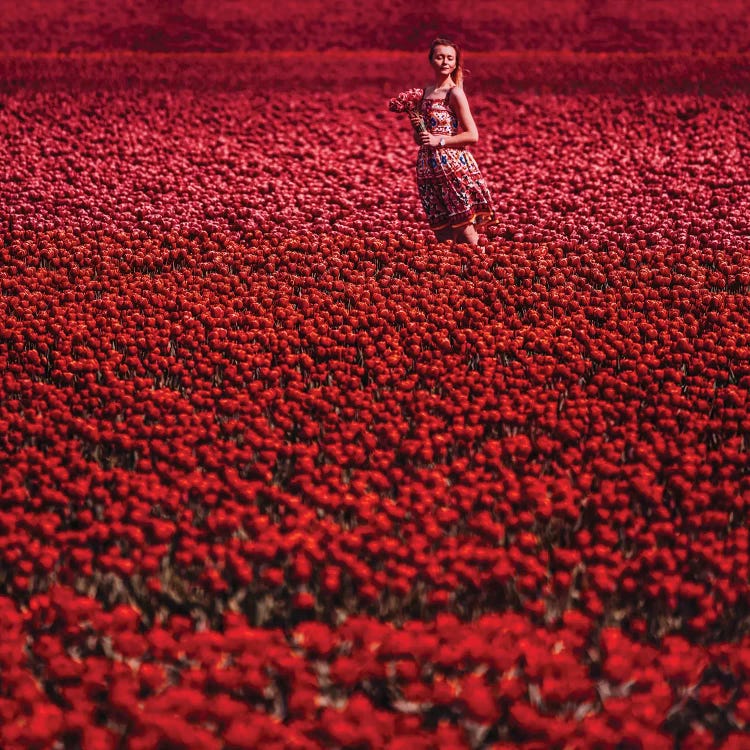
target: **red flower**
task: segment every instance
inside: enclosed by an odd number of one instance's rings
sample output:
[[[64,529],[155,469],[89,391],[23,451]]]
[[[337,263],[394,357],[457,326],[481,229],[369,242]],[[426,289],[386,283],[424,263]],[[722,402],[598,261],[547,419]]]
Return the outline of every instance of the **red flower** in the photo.
[[[480,678],[468,677],[461,681],[460,700],[466,707],[468,713],[481,723],[490,724],[495,722],[501,716],[491,692]]]

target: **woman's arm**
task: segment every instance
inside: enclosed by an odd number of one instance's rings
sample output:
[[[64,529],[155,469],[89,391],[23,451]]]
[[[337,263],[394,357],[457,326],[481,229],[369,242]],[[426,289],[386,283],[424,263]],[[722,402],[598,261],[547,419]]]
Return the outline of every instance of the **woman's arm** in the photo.
[[[458,147],[476,143],[478,139],[478,131],[469,107],[468,101],[462,88],[458,86],[451,89],[451,103],[464,131],[452,136],[445,136],[445,147]],[[442,136],[423,133],[421,139],[421,144],[437,147]]]

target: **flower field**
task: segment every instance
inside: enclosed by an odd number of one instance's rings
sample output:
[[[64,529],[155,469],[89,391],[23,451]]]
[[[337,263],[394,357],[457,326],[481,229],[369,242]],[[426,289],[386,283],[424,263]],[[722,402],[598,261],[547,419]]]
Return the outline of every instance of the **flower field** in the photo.
[[[718,52],[750,50],[750,17],[747,0],[581,0],[502,0],[430,0],[417,4],[404,0],[382,0],[376,4],[359,6],[346,0],[278,0],[270,4],[241,0],[183,0],[163,3],[143,0],[116,3],[99,0],[28,0],[22,3],[7,2],[0,17],[0,50],[60,52],[124,49],[151,52],[211,52],[289,50],[409,50],[425,48],[440,29],[448,30],[471,50],[567,50],[593,52]]]
[[[422,55],[331,52],[310,67],[305,54],[188,56],[0,54],[0,620],[0,744],[3,748],[243,750],[253,748],[750,748],[750,473],[750,224],[747,60],[741,55],[697,61],[690,54],[655,57],[477,54],[467,88],[481,139],[473,149],[500,211],[477,248],[437,243],[425,227],[414,183],[415,148],[405,118],[387,111],[388,97],[421,80]]]

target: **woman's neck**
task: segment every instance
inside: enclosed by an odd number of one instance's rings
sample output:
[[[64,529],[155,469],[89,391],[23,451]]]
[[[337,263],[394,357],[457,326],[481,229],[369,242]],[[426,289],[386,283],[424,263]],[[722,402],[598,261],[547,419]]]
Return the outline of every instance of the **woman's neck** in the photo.
[[[456,85],[450,75],[446,76],[438,76],[435,80],[434,90],[451,88]]]

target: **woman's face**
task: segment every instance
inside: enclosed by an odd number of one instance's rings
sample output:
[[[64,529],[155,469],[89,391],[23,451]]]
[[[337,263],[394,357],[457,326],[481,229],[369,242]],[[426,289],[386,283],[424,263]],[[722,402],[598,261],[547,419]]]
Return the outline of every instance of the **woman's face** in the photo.
[[[443,76],[451,74],[456,68],[457,61],[456,58],[456,51],[452,46],[437,45],[434,50],[431,59],[431,65],[436,73]]]

